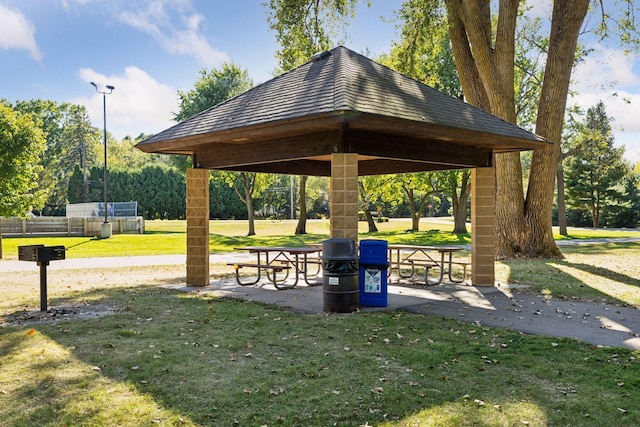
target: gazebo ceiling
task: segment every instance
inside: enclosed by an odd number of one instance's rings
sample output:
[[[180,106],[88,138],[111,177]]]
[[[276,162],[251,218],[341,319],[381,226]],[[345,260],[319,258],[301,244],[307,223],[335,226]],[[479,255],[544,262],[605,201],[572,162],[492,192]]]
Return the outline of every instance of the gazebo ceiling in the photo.
[[[191,155],[197,168],[305,175],[330,176],[331,153],[357,153],[359,175],[367,175],[492,166],[493,153],[527,150],[545,147],[549,143],[540,137],[390,69],[344,47],[338,47],[318,55],[305,64],[213,107],[139,143],[136,147],[145,152]]]

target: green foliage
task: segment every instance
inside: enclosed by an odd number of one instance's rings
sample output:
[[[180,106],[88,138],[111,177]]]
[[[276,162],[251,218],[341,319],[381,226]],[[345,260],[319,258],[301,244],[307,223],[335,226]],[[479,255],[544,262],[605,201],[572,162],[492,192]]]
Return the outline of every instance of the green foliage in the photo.
[[[32,115],[19,112],[4,103],[0,102],[0,216],[25,216],[30,208],[37,208],[41,206],[44,194],[38,190],[37,178],[42,168],[39,161],[45,147],[46,140],[37,120]]]
[[[438,176],[432,172],[423,172],[419,173],[413,173],[389,175],[384,175],[368,177],[364,180],[365,190],[368,194],[375,194],[370,201],[377,205],[380,201],[389,201],[396,206],[406,200],[408,206],[410,215],[412,219],[412,231],[418,231],[419,224],[419,220],[423,215],[424,209],[428,202],[433,200],[433,196],[441,191],[438,181]]]
[[[450,42],[445,8],[440,0],[407,0],[402,5],[395,18],[400,21],[401,36],[399,41],[394,41],[389,55],[384,55],[379,59],[385,65],[452,96],[458,97],[462,94]]]
[[[276,39],[281,48],[275,53],[279,64],[276,73],[285,72],[308,61],[313,54],[329,49],[333,41],[338,37],[339,29],[346,24],[347,18],[352,17],[358,0],[316,0],[310,1],[288,0],[270,0],[268,4],[268,21],[270,28],[276,32]]]
[[[188,118],[244,92],[252,87],[253,83],[249,76],[247,71],[242,69],[233,63],[224,63],[221,69],[201,70],[200,77],[194,84],[194,89],[189,91],[178,91],[180,102],[180,109],[174,118],[177,121],[182,121]]]
[[[38,122],[46,137],[46,148],[40,160],[42,168],[38,178],[39,189],[45,194],[46,200],[44,212],[58,211],[67,203],[67,190],[70,178],[77,164],[84,170],[100,165],[102,157],[101,132],[96,128],[92,127],[85,107],[66,103],[58,104],[53,101],[37,99],[26,101],[17,101],[16,109],[25,113],[29,113],[38,118]]]
[[[109,170],[138,169],[152,164],[169,166],[173,166],[172,158],[179,157],[162,154],[151,154],[143,152],[133,147],[138,143],[152,135],[149,134],[141,134],[135,138],[127,136],[121,141],[109,140],[107,150],[108,164]]]
[[[601,213],[610,205],[624,201],[623,190],[619,184],[627,172],[628,168],[623,159],[624,148],[614,148],[614,140],[611,134],[610,120],[606,113],[603,102],[599,102],[596,106],[588,109],[584,125],[576,137],[575,145],[580,146],[580,155],[572,157],[567,163],[567,169],[565,173],[567,184],[567,196],[569,205],[578,208],[587,208],[591,214],[593,227],[601,227]]]
[[[247,215],[246,206],[237,195],[233,187],[229,185],[224,172],[216,171],[212,171],[209,185],[210,201],[210,217],[213,219],[246,219]]]

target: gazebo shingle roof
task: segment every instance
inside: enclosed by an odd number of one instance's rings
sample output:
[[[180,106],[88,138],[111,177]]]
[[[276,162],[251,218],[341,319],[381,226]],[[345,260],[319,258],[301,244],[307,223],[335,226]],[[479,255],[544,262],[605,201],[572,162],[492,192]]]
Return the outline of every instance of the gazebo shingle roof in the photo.
[[[410,172],[424,170],[490,166],[493,153],[544,147],[549,143],[542,138],[375,62],[344,47],[337,47],[292,70],[198,114],[139,143],[136,147],[146,152],[193,155],[200,167],[265,172],[328,175],[328,156],[334,152],[354,152],[359,154],[361,174]]]

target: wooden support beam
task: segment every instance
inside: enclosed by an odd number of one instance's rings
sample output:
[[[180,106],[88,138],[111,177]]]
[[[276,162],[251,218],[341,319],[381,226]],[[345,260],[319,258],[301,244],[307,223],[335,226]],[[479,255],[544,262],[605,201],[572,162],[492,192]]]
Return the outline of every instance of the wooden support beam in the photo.
[[[416,162],[441,163],[449,168],[491,167],[492,163],[492,151],[489,149],[457,144],[453,142],[424,139],[392,134],[384,134],[350,129],[346,131],[345,144],[349,151],[363,155],[399,160],[405,160]]]
[[[247,143],[217,143],[198,146],[194,150],[199,167],[212,169],[227,168],[235,168],[241,166],[288,161],[329,155],[339,150],[340,133],[335,131],[296,137],[275,139],[271,140]]]

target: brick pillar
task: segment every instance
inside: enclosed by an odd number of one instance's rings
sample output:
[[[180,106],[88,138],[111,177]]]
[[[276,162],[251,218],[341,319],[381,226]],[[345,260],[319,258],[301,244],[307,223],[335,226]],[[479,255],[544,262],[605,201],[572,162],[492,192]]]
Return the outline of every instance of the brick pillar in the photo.
[[[477,168],[472,170],[472,196],[471,211],[472,233],[472,271],[471,280],[473,285],[480,286],[495,286],[495,168]]]
[[[186,210],[187,228],[187,272],[186,284],[190,286],[205,286],[209,284],[209,170],[205,169],[187,169],[187,180],[186,184],[187,190]]]
[[[349,238],[357,242],[358,240],[358,155],[354,153],[333,153],[331,159],[330,202],[330,236],[333,238]]]

